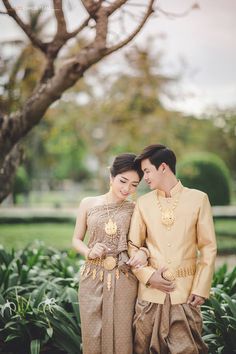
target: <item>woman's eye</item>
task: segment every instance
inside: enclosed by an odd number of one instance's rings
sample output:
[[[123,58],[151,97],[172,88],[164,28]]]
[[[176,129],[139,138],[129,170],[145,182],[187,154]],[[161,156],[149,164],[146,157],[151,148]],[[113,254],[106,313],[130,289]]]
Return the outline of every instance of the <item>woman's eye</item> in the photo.
[[[125,181],[121,180],[119,181],[122,183],[127,183]]]

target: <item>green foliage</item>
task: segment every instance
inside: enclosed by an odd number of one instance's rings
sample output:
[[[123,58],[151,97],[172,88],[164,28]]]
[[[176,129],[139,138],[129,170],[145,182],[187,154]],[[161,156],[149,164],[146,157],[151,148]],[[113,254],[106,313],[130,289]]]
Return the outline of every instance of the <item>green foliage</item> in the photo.
[[[213,281],[213,287],[211,292],[211,296],[202,307],[204,338],[209,347],[209,352],[212,354],[231,354],[236,352],[236,343],[235,339],[236,333],[236,267],[228,274],[226,265],[224,265],[215,273]]]
[[[30,186],[30,181],[27,173],[24,167],[22,166],[20,166],[17,171],[13,187],[13,198],[15,203],[16,201],[17,195],[22,194],[26,194],[29,192]]]
[[[212,205],[228,205],[230,202],[230,181],[229,172],[226,166],[222,160],[217,156],[213,154],[207,153],[199,153],[190,155],[180,162],[178,166],[178,176],[185,186],[198,189],[203,191],[207,193],[209,197],[210,201]]]
[[[79,266],[79,261],[75,253],[71,252],[60,252],[38,245],[37,247],[31,246],[17,252],[13,251],[7,252],[2,248],[0,252],[0,352],[8,353],[27,354],[47,353],[53,354],[66,353],[75,354],[80,353],[81,340],[80,331],[80,321],[78,299],[77,293],[78,281],[75,276]]]
[[[7,252],[0,248],[0,352],[7,354],[36,354],[40,353],[51,354],[81,354],[80,316],[77,292],[78,280],[75,276],[81,262],[73,251],[61,252],[48,248],[36,243],[20,251]],[[214,274],[212,293],[210,298],[202,308],[204,324],[204,339],[207,343],[211,354],[232,354],[236,348],[235,344],[236,324],[236,267],[229,273],[225,264]]]

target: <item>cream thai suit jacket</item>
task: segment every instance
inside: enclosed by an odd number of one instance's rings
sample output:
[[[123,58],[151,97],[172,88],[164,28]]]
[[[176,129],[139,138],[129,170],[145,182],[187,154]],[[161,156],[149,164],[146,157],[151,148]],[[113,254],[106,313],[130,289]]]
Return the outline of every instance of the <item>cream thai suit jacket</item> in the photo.
[[[137,248],[143,246],[147,247],[150,253],[150,257],[148,261],[148,265],[138,270],[133,270],[139,281],[138,298],[146,301],[163,304],[166,296],[164,292],[147,286],[146,284],[156,269],[165,266],[174,274],[178,274],[175,280],[176,288],[170,295],[172,304],[186,303],[190,293],[207,298],[209,295],[214,268],[214,264],[216,255],[216,242],[213,222],[211,208],[207,195],[200,191],[183,187],[180,181],[171,191],[171,198],[166,198],[164,192],[157,190],[151,192],[139,198],[136,204],[131,223],[129,235],[129,256],[133,255]],[[161,221],[161,208],[163,211],[166,207],[173,208],[173,204],[177,204],[173,211],[175,216],[175,221],[169,230]]]

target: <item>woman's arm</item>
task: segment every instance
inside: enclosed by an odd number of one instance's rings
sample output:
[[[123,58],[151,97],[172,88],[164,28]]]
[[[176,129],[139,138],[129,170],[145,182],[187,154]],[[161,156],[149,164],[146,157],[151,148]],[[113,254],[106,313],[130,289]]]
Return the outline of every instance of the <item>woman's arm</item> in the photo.
[[[79,208],[78,213],[76,220],[76,223],[73,236],[72,243],[73,246],[77,252],[81,254],[86,258],[88,257],[88,252],[89,254],[90,250],[87,245],[83,242],[86,233],[87,227],[87,209],[88,211],[89,202],[88,198],[86,198],[81,201]]]
[[[77,252],[81,254],[87,259],[87,258],[92,259],[99,258],[105,255],[108,250],[109,252],[109,249],[105,244],[97,242],[91,249],[83,242],[87,229],[87,213],[88,209],[92,206],[91,202],[92,198],[86,198],[81,201],[79,208],[72,242],[73,246]]]

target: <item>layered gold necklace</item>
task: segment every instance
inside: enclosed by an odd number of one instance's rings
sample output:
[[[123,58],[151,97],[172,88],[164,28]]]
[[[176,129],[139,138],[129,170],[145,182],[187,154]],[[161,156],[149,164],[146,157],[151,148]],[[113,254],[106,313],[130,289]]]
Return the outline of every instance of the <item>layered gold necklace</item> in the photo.
[[[159,197],[157,193],[157,203],[159,208],[161,212],[161,221],[163,225],[167,227],[168,230],[170,230],[175,221],[175,215],[174,211],[176,208],[178,204],[179,200],[179,196],[174,199],[173,204],[168,207],[163,207],[161,204]]]
[[[111,216],[110,213],[108,206],[108,201],[106,197],[106,206],[108,218],[108,222],[106,223],[105,223],[104,227],[105,233],[109,236],[114,236],[117,232],[117,224],[114,220],[114,217],[122,207],[125,201],[125,199],[115,211]]]

